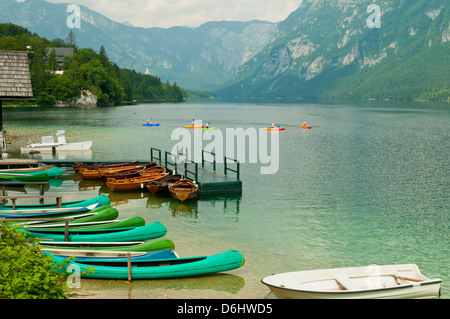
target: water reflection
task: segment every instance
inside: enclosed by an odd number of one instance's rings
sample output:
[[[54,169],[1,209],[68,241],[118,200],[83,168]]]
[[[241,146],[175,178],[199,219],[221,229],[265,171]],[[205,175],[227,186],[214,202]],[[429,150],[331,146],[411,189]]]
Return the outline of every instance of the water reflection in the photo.
[[[130,282],[123,280],[110,280],[88,279],[82,279],[81,289],[89,291],[127,291],[129,300],[133,298],[133,292],[138,291],[149,291],[159,289],[192,290],[211,290],[220,292],[224,292],[232,294],[237,294],[245,285],[244,279],[242,277],[225,273],[218,273],[216,274],[185,278],[157,280],[134,280]],[[187,292],[185,296],[189,296],[189,292]],[[77,291],[72,292],[77,293]]]

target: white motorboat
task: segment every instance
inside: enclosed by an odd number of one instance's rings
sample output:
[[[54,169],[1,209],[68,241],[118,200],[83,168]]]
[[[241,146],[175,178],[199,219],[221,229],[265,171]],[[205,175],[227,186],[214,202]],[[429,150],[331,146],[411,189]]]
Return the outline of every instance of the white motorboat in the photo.
[[[58,140],[56,143],[53,136],[42,136],[42,143],[33,143],[30,141],[24,146],[21,147],[21,153],[46,152],[69,151],[80,151],[89,150],[92,146],[92,141],[77,142],[71,143],[67,143],[65,137],[65,130],[57,130],[57,136]]]
[[[416,264],[405,264],[403,265],[389,265],[381,266],[375,265],[360,267],[339,268],[290,272],[268,276],[262,279],[262,283],[268,286],[274,295],[281,299],[433,299],[437,298],[440,292],[441,279],[430,279],[421,274]]]

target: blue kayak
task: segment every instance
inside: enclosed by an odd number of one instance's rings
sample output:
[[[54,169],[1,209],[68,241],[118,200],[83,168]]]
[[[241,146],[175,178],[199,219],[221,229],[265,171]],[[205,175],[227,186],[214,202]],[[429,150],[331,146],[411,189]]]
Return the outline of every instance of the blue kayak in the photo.
[[[158,126],[161,124],[159,123],[144,123],[143,126]]]

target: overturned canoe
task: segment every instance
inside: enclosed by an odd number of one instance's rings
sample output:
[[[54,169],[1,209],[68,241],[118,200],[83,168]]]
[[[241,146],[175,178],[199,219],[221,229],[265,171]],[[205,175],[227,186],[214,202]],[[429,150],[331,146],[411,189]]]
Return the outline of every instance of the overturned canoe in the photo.
[[[49,178],[53,177],[57,177],[62,175],[62,169],[53,165],[45,165],[47,166],[33,167],[29,168],[9,169],[4,169],[0,170],[0,175],[3,174],[21,174],[26,176],[26,175],[30,176],[31,175],[39,175],[46,174]]]
[[[175,245],[172,240],[165,238],[159,238],[157,239],[141,241],[117,242],[73,242],[41,241],[40,246],[41,251],[47,251],[55,249],[62,250],[78,250],[99,251],[97,250],[106,251],[136,252],[147,252],[165,250],[169,249],[171,250],[175,249]]]
[[[153,279],[172,278],[196,276],[232,270],[243,266],[245,259],[238,251],[231,250],[215,255],[181,258],[163,259],[147,261],[132,261],[130,270],[132,279]],[[82,277],[89,278],[112,279],[129,279],[127,262],[105,262],[107,261],[93,262],[89,261],[85,262],[76,262],[72,261],[71,264],[79,266],[82,273],[88,270],[88,267],[94,268],[93,274],[82,275]],[[66,259],[62,257],[56,256],[52,256],[54,261],[59,263]]]
[[[42,251],[53,255],[62,257],[66,258],[73,257],[75,262],[99,262],[103,261],[112,262],[126,262],[129,256],[131,261],[146,261],[158,259],[171,259],[178,258],[178,256],[173,250],[169,249],[156,251],[146,252],[132,252],[118,251],[86,250],[78,250],[56,249],[46,249]]]
[[[138,227],[90,230],[77,229],[75,230],[69,229],[68,234],[68,241],[79,242],[79,241],[115,242],[138,241],[153,239],[165,236],[167,232],[166,226],[158,222],[154,222],[151,224]],[[65,233],[58,230],[44,230],[34,229],[32,230],[27,230],[27,236],[41,239],[41,241],[47,241],[51,240],[58,241],[64,241]]]
[[[84,213],[90,212],[91,211],[102,206],[101,204],[94,204],[89,206],[83,207],[72,207],[56,208],[34,209],[10,210],[4,210],[0,211],[0,218],[31,218],[40,217],[38,218],[48,217],[55,218]]]
[[[120,219],[100,221],[80,222],[79,221],[68,223],[68,231],[83,230],[90,230],[88,231],[96,230],[100,230],[137,227],[143,226],[145,225],[145,221],[142,217],[136,216],[124,219]],[[38,224],[26,225],[25,228],[30,232],[42,230],[50,230],[62,233],[64,233],[65,229],[65,224],[59,223],[53,224]]]
[[[85,200],[79,200],[62,202],[61,207],[65,208],[66,207],[82,207],[89,206],[94,204],[109,205],[110,201],[109,197],[102,195],[101,195]],[[16,210],[33,209],[57,208],[57,203],[49,203],[47,204],[40,204],[16,205]],[[13,206],[11,205],[0,205],[0,212],[3,210],[12,210]]]

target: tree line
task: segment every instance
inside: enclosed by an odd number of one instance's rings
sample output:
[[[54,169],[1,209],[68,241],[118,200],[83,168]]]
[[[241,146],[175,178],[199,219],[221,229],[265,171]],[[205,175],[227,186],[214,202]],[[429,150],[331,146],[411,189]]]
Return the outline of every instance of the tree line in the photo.
[[[102,44],[98,52],[90,48],[78,48],[74,34],[70,32],[65,40],[60,39],[48,40],[37,35],[22,27],[9,23],[0,25],[0,50],[7,50],[28,51],[30,63],[30,73],[33,90],[33,94],[39,105],[53,105],[79,97],[88,90],[97,97],[98,105],[104,105],[121,104],[125,102],[139,101],[160,102],[165,101],[180,102],[186,99],[188,95],[187,91],[180,87],[176,83],[162,82],[160,78],[151,75],[139,73],[134,70],[121,68],[109,60],[105,49]],[[47,48],[73,48],[74,52],[72,56],[65,56],[62,68],[64,74],[59,74],[55,71],[58,65],[55,51]]]

